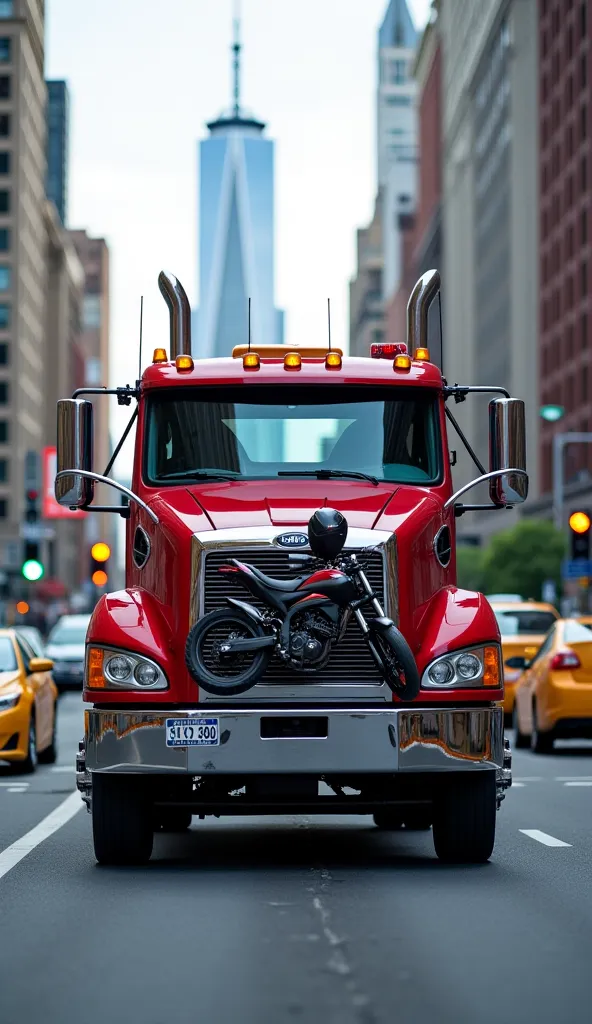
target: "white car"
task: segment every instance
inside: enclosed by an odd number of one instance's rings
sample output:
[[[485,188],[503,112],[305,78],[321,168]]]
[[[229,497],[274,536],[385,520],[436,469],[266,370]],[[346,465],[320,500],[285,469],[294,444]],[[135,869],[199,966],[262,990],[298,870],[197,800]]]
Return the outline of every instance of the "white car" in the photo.
[[[83,615],[66,615],[60,618],[49,634],[46,647],[46,656],[54,661],[53,677],[58,689],[74,688],[81,689],[83,684],[86,634],[91,615]]]

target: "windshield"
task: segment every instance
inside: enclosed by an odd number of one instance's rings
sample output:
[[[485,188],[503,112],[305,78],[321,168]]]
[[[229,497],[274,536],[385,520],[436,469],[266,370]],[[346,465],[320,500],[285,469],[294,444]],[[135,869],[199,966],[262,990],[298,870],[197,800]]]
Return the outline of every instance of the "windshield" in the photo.
[[[364,473],[388,482],[434,484],[440,480],[439,434],[436,398],[416,389],[396,390],[392,387],[352,386],[240,386],[202,388],[149,398],[145,473],[148,482],[155,484],[190,478],[191,474],[220,471],[244,479],[274,478],[283,471],[308,472],[335,470]]]
[[[15,651],[13,643],[9,637],[0,637],[0,672],[13,671],[17,669],[17,663]]]
[[[82,625],[70,624],[58,624],[50,634],[48,640],[48,644],[67,645],[81,645],[85,644],[87,628],[86,624]]]
[[[520,635],[536,634],[545,635],[557,619],[551,612],[537,611],[515,611],[502,612],[496,610],[495,615],[502,637]]]

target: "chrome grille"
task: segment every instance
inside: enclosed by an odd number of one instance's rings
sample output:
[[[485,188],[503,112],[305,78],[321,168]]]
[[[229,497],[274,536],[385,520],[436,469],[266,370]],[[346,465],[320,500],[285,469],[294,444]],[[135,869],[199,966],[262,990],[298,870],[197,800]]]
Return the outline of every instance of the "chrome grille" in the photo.
[[[235,597],[246,600],[261,609],[263,605],[243,588],[229,582],[228,576],[219,572],[219,567],[235,557],[252,564],[268,575],[280,579],[289,579],[302,574],[302,567],[288,561],[288,552],[272,547],[266,548],[251,547],[247,549],[234,548],[206,553],[205,558],[203,609],[205,613],[224,606],[226,597]],[[316,685],[324,683],[365,683],[376,685],[381,679],[356,621],[352,619],[341,642],[334,650],[326,667],[317,673],[307,675],[310,682]],[[365,572],[380,602],[384,606],[384,561],[380,552],[364,555]],[[294,683],[295,674],[274,657],[264,677],[264,684]]]

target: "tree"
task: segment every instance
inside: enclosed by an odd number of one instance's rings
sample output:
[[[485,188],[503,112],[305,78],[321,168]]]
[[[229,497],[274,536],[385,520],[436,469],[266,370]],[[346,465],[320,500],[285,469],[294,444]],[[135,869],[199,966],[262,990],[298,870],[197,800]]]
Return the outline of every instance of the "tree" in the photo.
[[[560,592],[561,580],[561,562],[566,550],[565,535],[547,520],[521,520],[513,527],[502,531],[493,537],[484,553],[483,566],[486,593],[498,592],[520,593],[526,599],[541,600],[542,586],[545,580],[553,580]]]
[[[483,591],[485,580],[483,568],[484,550],[479,547],[459,544],[456,551],[457,579],[458,586],[463,589],[475,591]]]

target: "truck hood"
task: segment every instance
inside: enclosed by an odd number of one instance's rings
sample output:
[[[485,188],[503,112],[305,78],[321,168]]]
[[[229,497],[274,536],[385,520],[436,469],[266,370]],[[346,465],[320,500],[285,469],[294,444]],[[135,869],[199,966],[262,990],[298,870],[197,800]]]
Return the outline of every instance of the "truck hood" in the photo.
[[[377,486],[356,480],[323,481],[302,479],[294,480],[286,479],[278,486],[275,482],[241,481],[171,492],[167,496],[167,501],[183,515],[189,494],[213,529],[271,526],[305,526],[312,515],[320,507],[335,507],[345,515],[351,528],[395,530],[424,502],[437,504],[427,490],[384,483]]]

